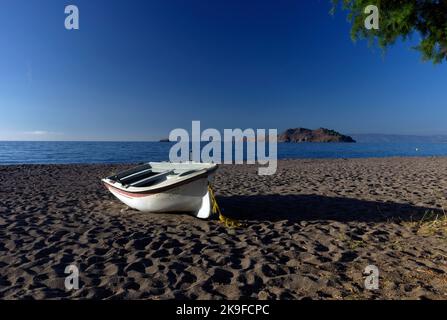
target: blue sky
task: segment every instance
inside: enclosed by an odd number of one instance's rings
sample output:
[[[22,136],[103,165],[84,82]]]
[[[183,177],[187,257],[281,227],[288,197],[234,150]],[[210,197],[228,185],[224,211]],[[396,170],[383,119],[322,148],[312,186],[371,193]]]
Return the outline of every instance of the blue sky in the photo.
[[[411,49],[411,44],[398,43],[384,55],[364,42],[353,43],[349,36],[350,26],[342,12],[329,16],[330,0],[311,1],[287,0],[191,0],[125,1],[73,0],[69,1],[47,0],[0,0],[0,140],[150,140],[166,137],[173,128],[191,128],[191,120],[201,120],[203,128],[252,128],[325,127],[348,133],[447,134],[447,97],[446,84],[447,66],[421,62],[419,53]],[[80,30],[69,31],[64,28],[64,7],[69,4],[77,5],[80,12]]]

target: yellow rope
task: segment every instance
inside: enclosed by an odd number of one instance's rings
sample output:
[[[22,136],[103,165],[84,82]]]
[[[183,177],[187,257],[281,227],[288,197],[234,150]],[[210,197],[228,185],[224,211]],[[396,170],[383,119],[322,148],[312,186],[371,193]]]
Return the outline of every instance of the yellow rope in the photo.
[[[235,219],[230,218],[223,215],[219,207],[213,190],[210,184],[208,186],[212,207],[212,213],[218,213],[219,215],[219,221],[224,224],[225,224],[226,227],[233,228],[243,227],[245,225],[239,221]]]

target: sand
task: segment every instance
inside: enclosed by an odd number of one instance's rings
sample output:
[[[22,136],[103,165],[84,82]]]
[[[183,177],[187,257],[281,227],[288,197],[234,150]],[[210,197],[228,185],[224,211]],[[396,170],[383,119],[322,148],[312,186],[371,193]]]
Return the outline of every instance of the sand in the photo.
[[[129,209],[110,194],[100,183],[100,178],[130,165],[34,165],[0,166],[0,299],[54,299],[63,298],[86,299],[235,299],[447,299],[447,249],[445,227],[425,228],[418,222],[424,213],[441,215],[446,198],[447,182],[447,158],[387,158],[383,159],[297,160],[280,161],[277,174],[273,176],[257,176],[255,166],[222,166],[217,174],[214,187],[220,204],[226,215],[246,220],[247,228],[228,229],[216,220],[202,221],[187,215],[145,214]],[[366,290],[364,284],[364,268],[373,263],[380,271],[379,290]],[[80,272],[80,289],[65,290],[65,267],[71,264],[78,265]]]

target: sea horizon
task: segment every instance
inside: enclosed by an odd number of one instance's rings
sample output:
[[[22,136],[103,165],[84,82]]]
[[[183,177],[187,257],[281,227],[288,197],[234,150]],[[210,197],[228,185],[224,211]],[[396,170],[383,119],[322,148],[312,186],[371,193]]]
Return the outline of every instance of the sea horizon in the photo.
[[[0,165],[29,164],[93,164],[102,163],[106,164],[123,163],[136,163],[152,161],[169,161],[169,150],[176,142],[140,141],[0,141]],[[447,157],[447,143],[416,143],[412,142],[404,143],[389,142],[373,143],[364,142],[350,143],[320,143],[314,142],[292,143],[280,142],[277,146],[277,156],[278,160],[291,159],[319,159],[362,158],[411,157]],[[203,141],[202,146],[208,144]]]
[[[346,133],[345,135],[354,138],[355,143],[410,143],[414,142],[429,143],[447,143],[447,134],[414,134],[390,133],[392,134],[384,133]],[[68,139],[64,140],[60,139],[44,139],[40,140],[34,139],[0,139],[0,143],[3,142],[121,142],[125,143],[142,142],[154,142],[173,143],[173,141],[166,141],[167,137],[155,139],[109,139],[111,140],[103,139]],[[298,142],[301,143],[317,143],[315,142]],[[215,140],[222,142],[225,140]],[[329,142],[333,144],[338,142]]]

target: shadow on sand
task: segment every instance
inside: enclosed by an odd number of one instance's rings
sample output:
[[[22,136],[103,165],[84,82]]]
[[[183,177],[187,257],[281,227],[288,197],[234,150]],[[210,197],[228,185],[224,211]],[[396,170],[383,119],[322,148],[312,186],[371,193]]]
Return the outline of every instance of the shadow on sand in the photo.
[[[409,204],[401,203],[360,200],[351,198],[333,197],[329,197],[317,195],[253,195],[251,196],[218,196],[217,200],[225,215],[229,217],[240,219],[270,221],[288,220],[292,221],[315,220],[332,220],[344,222],[352,221],[365,222],[410,221],[419,221],[425,213],[431,211],[442,213],[441,209],[436,209],[425,207],[420,207]]]

